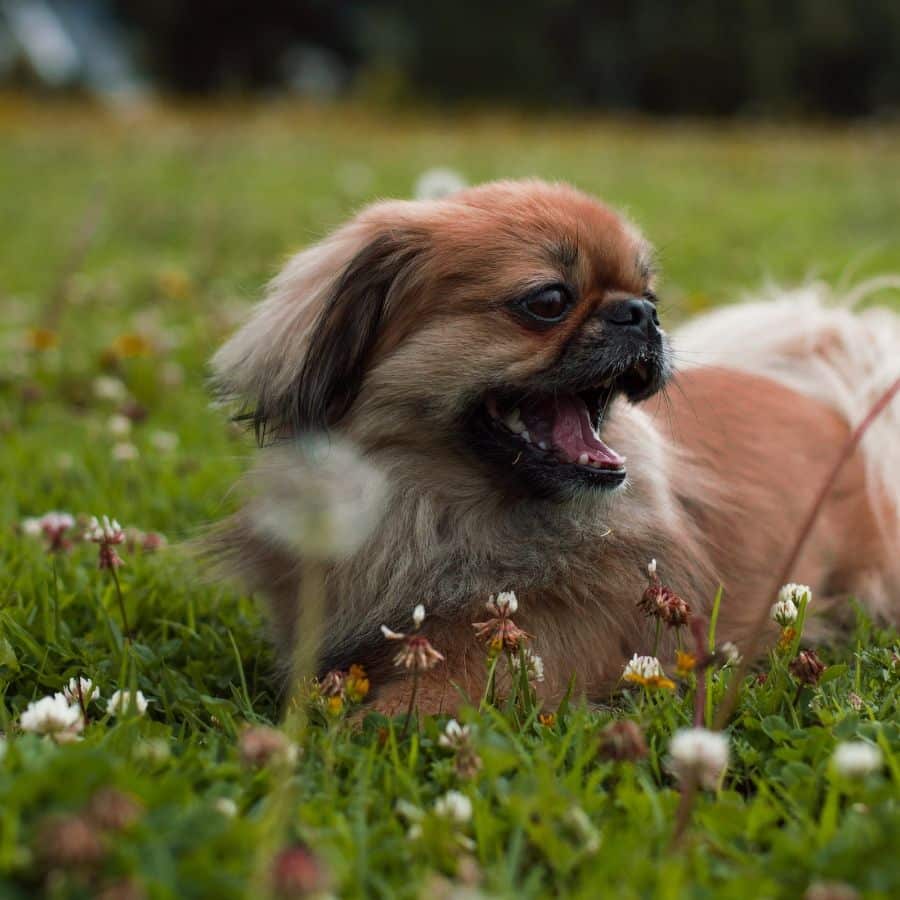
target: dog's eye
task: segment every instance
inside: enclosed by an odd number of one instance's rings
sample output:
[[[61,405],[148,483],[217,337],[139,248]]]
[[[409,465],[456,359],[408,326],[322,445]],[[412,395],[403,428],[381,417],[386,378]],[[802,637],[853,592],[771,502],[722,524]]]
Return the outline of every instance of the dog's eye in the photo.
[[[544,323],[553,323],[561,321],[568,312],[571,306],[570,296],[560,287],[550,287],[542,290],[524,299],[521,303],[522,310],[534,319]]]

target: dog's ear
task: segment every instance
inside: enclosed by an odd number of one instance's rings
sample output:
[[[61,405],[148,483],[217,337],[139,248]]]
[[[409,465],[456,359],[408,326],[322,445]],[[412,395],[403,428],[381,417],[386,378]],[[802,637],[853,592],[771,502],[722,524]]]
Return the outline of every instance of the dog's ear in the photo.
[[[243,417],[253,420],[260,443],[269,435],[274,437],[334,427],[349,410],[360,389],[374,348],[396,300],[414,278],[416,260],[427,244],[425,230],[374,215],[372,209],[366,217],[355,220],[325,240],[293,258],[273,282],[266,298],[255,310],[249,321],[214,357],[215,386],[222,397],[242,400],[251,410]]]
[[[378,235],[357,253],[344,270],[328,297],[311,333],[302,368],[295,386],[295,394],[287,399],[294,422],[301,429],[323,429],[336,425],[348,411],[360,389],[373,347],[385,321],[392,297],[399,293],[421,244],[416,236],[406,233],[391,232]]]

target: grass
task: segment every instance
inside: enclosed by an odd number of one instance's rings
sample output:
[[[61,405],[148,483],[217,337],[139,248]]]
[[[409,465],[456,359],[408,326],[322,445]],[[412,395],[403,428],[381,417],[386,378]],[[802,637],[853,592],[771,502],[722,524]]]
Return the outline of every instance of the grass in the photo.
[[[671,319],[728,300],[768,278],[791,282],[813,275],[835,281],[900,269],[900,166],[895,133],[860,128],[846,132],[493,117],[452,120],[410,115],[391,121],[355,110],[256,108],[156,112],[134,120],[74,107],[36,107],[8,98],[0,101],[0,473],[0,726],[7,736],[0,771],[0,883],[3,897],[239,897],[268,884],[272,852],[303,844],[313,856],[280,857],[280,876],[327,872],[330,891],[343,896],[799,897],[815,883],[840,882],[873,899],[900,893],[900,730],[896,633],[875,630],[861,614],[855,634],[822,654],[829,665],[818,686],[799,689],[774,647],[765,684],[748,677],[729,729],[733,761],[720,789],[701,793],[683,842],[671,846],[680,793],[666,765],[670,735],[693,718],[692,676],[674,692],[625,691],[608,710],[572,704],[538,711],[530,697],[464,712],[481,769],[461,774],[454,753],[439,744],[442,720],[424,720],[402,736],[402,722],[315,713],[296,764],[251,765],[238,749],[243,728],[277,723],[276,685],[255,602],[230,587],[206,582],[176,545],[231,509],[230,487],[243,469],[252,444],[207,403],[204,363],[288,252],[315,238],[372,196],[408,195],[419,171],[438,164],[456,167],[472,180],[533,174],[568,179],[629,210],[661,248],[667,313]],[[119,574],[133,641],[124,636],[114,584],[89,543],[55,555],[17,529],[22,519],[51,509],[116,516],[123,524],[168,535],[170,548],[154,553],[118,548],[127,562]],[[93,678],[107,699],[116,688],[139,689],[151,700],[146,715],[114,718],[93,704],[82,741],[61,746],[17,728],[24,707],[80,674]],[[854,737],[879,745],[886,761],[880,772],[856,780],[840,777],[829,761],[836,744]],[[612,762],[600,752],[602,728],[623,717],[641,724],[650,752],[639,762]],[[473,804],[470,821],[436,815],[435,802],[448,790],[461,790]],[[134,806],[129,817],[98,814],[97,790],[113,786]],[[118,378],[127,397],[99,398],[96,378]],[[730,676],[726,667],[713,675],[709,709],[715,709]],[[110,432],[123,408],[138,421],[119,438]],[[113,448],[133,444],[137,459],[115,460]],[[89,833],[65,831],[74,817]]]

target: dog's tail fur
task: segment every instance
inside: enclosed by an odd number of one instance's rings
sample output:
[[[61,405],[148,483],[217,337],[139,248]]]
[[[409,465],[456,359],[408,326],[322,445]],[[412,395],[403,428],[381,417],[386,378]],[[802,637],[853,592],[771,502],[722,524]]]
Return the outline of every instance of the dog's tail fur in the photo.
[[[835,409],[851,426],[857,426],[900,374],[900,315],[885,307],[859,308],[862,301],[884,291],[900,292],[900,275],[871,279],[840,296],[824,283],[811,283],[793,290],[772,289],[762,296],[732,307],[725,307],[686,324],[672,337],[679,368],[707,365],[735,368],[775,379],[786,386]],[[884,529],[886,539],[895,542],[900,534],[900,395],[871,424],[862,441],[872,506]]]

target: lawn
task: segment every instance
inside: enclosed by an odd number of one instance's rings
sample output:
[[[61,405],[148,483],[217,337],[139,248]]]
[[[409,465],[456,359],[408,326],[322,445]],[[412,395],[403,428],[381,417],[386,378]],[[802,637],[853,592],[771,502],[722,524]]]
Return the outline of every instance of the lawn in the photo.
[[[0,896],[207,898],[328,895],[356,897],[893,897],[900,895],[900,669],[897,634],[877,630],[863,618],[844,644],[820,651],[827,667],[816,684],[802,684],[788,669],[794,648],[773,648],[766,664],[747,678],[728,730],[731,760],[723,779],[698,794],[687,829],[675,840],[679,791],[669,763],[672,732],[691,723],[696,675],[683,675],[674,691],[630,686],[602,710],[573,702],[540,711],[523,683],[519,697],[469,707],[460,718],[470,729],[441,740],[446,719],[389,722],[314,696],[297,756],[266,728],[279,722],[277,686],[254,599],[208,578],[182,547],[235,503],[230,491],[252,450],[252,440],[208,402],[206,362],[289,252],[317,238],[370,198],[409,195],[421,171],[449,165],[471,181],[531,175],[567,179],[631,213],[661,250],[663,313],[671,320],[737,297],[763,283],[820,277],[839,284],[900,268],[900,132],[861,127],[846,131],[493,116],[388,115],[273,106],[112,114],[69,106],[40,106],[0,100],[0,656]],[[130,530],[119,569],[98,569],[98,543],[78,541],[56,553],[21,523],[52,510],[114,517]],[[103,697],[89,702],[81,739],[62,743],[21,728],[27,704],[62,689],[76,675],[91,678]],[[831,757],[837,744],[853,739],[880,748],[883,764],[856,776]],[[637,722],[648,750],[610,737],[610,721]],[[147,711],[107,707],[115,690],[142,691]],[[735,670],[715,667],[708,700],[715,709]],[[651,652],[651,627],[635,652]]]

